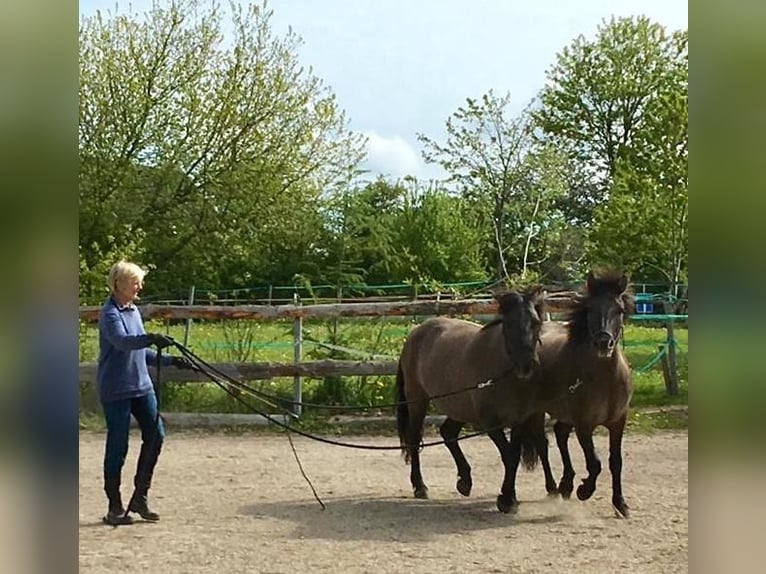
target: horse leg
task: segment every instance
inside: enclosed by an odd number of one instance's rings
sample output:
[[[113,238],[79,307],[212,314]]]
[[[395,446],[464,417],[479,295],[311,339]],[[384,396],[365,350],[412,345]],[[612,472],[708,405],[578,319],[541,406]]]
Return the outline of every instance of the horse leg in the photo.
[[[612,479],[612,503],[614,507],[621,516],[627,518],[629,515],[629,509],[623,497],[621,480],[622,462],[622,439],[627,415],[625,415],[617,421],[608,425],[610,450],[609,461],[609,466]]]
[[[572,429],[572,425],[558,421],[554,425],[554,432],[557,444],[562,460],[563,468],[562,477],[558,486],[558,491],[564,499],[569,499],[574,488],[573,482],[575,475],[568,446],[568,440]]]
[[[601,463],[595,449],[593,442],[593,427],[579,427],[578,425],[575,429],[578,440],[583,450],[586,462],[586,467],[588,471],[588,476],[582,480],[582,484],[577,488],[577,498],[582,501],[589,499],[595,491],[597,478],[601,471]]]
[[[521,460],[528,470],[533,470],[539,460],[543,468],[546,490],[549,495],[558,495],[558,489],[552,473],[548,453],[549,444],[546,436],[545,423],[545,412],[540,412],[532,415],[522,423],[512,426],[511,442],[514,442],[514,435],[518,438],[521,446]]]
[[[559,492],[551,469],[548,452],[549,444],[546,434],[545,427],[545,413],[543,412],[532,416],[526,424],[530,425],[535,450],[542,465],[545,479],[545,485],[548,495],[553,496],[557,496]]]
[[[459,493],[464,496],[469,496],[471,492],[472,488],[471,468],[464,455],[456,439],[457,439],[464,423],[447,417],[440,427],[440,434],[445,442],[445,444],[452,456],[457,468],[458,478],[456,486]]]
[[[497,498],[496,504],[499,511],[506,513],[515,513],[518,509],[519,504],[516,496],[515,485],[516,474],[520,460],[521,452],[521,441],[516,437],[512,436],[510,443],[507,438],[503,428],[496,428],[488,433],[500,452],[505,470],[504,479],[501,489],[501,493]]]
[[[414,493],[415,498],[422,499],[428,499],[428,489],[422,477],[420,463],[420,446],[423,434],[423,423],[425,418],[426,408],[425,404],[416,403],[410,405],[410,416],[408,432],[407,445],[411,468],[410,478]]]

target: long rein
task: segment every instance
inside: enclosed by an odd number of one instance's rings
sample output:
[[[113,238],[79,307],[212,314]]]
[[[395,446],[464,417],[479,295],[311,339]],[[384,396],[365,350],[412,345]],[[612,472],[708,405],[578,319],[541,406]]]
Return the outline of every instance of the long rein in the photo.
[[[327,507],[318,495],[314,486],[304,470],[292,439],[292,432],[309,439],[331,445],[364,450],[401,450],[401,446],[362,445],[329,439],[303,431],[281,421],[255,407],[237,393],[233,392],[230,387],[253,396],[272,407],[280,409],[288,415],[297,418],[293,413],[276,403],[333,408],[340,408],[327,405],[319,405],[294,401],[290,401],[256,390],[226,374],[205,361],[179,342],[173,341],[174,346],[190,361],[193,369],[205,374],[220,388],[238,402],[270,422],[285,430],[293,454],[301,474],[311,489],[312,493],[323,511]],[[480,382],[465,388],[431,397],[429,399],[443,398],[472,390],[485,388],[493,384],[495,380],[507,374],[507,370],[498,376]],[[482,435],[496,428],[474,432],[448,441],[457,442]],[[374,405],[367,408],[380,408],[402,406],[416,401],[402,401],[385,405]],[[422,448],[446,444],[446,440],[427,442],[421,442],[418,448]]]
[[[206,375],[220,388],[251,411],[283,429],[297,434],[306,438],[333,445],[364,450],[400,450],[402,445],[394,446],[363,445],[332,440],[303,431],[283,422],[264,412],[243,399],[240,394],[232,391],[230,386],[242,393],[248,394],[274,408],[279,409],[286,415],[297,419],[297,416],[278,404],[298,405],[340,410],[351,409],[359,410],[359,407],[342,405],[325,405],[296,401],[289,401],[277,396],[262,392],[249,386],[221,371],[195,354],[189,349],[178,342],[173,343],[191,363],[194,369]],[[470,386],[453,391],[429,397],[430,400],[452,396],[473,390],[482,389],[493,385],[495,381],[507,374],[511,370],[509,368],[501,374]],[[465,435],[449,441],[444,440],[421,443],[420,448],[440,445],[467,439],[482,435],[494,429],[488,429]],[[395,403],[370,405],[364,408],[391,408],[423,401],[400,401]]]

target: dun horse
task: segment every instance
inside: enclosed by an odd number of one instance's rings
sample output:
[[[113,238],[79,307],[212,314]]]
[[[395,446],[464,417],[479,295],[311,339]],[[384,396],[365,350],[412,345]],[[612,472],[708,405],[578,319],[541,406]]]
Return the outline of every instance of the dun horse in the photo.
[[[538,348],[543,315],[543,296],[538,288],[525,293],[509,292],[497,297],[500,311],[499,317],[483,327],[467,321],[441,317],[427,320],[410,333],[401,353],[397,377],[397,425],[405,460],[411,464],[410,478],[416,498],[428,498],[428,490],[421,473],[419,453],[423,432],[423,423],[430,399],[449,393],[455,394],[433,400],[435,407],[448,417],[440,427],[440,433],[455,461],[458,473],[457,490],[467,497],[472,489],[471,469],[456,439],[464,423],[471,423],[486,430],[500,452],[505,469],[505,477],[496,504],[501,512],[515,511],[518,505],[515,490],[515,477],[524,445],[524,460],[530,467],[537,457],[533,444],[507,439],[503,427],[513,427],[535,412],[539,390],[532,376],[538,364]],[[491,383],[483,387],[459,392],[483,382]]]
[[[593,430],[601,424],[609,430],[609,467],[612,478],[612,501],[614,508],[625,518],[630,514],[622,492],[621,472],[622,468],[622,440],[632,393],[630,368],[618,343],[622,335],[625,318],[632,311],[633,299],[628,290],[628,279],[624,274],[608,271],[598,275],[591,272],[587,277],[585,295],[578,298],[567,324],[547,324],[543,330],[540,351],[540,368],[536,371],[535,381],[544,391],[546,398],[546,410],[556,422],[553,429],[562,458],[563,472],[558,488],[563,497],[569,498],[573,490],[574,471],[568,447],[568,439],[573,427],[584,453],[588,474],[576,491],[578,499],[585,500],[591,497],[595,490],[597,477],[601,471],[601,463],[593,445]],[[525,424],[525,432],[544,439],[544,414],[539,413]],[[541,451],[544,467],[548,469],[546,453]]]

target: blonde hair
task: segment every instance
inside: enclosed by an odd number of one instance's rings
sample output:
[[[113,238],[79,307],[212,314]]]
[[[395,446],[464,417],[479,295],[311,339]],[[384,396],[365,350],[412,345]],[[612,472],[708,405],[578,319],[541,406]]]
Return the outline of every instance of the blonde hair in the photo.
[[[142,283],[147,271],[138,266],[137,264],[121,260],[114,264],[111,268],[108,275],[108,285],[112,293],[116,292],[118,282],[122,282],[124,280],[137,280]]]

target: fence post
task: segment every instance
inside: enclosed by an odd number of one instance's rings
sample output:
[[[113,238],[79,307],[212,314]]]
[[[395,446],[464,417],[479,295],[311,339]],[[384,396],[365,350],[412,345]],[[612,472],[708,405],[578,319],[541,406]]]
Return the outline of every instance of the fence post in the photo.
[[[671,396],[677,396],[679,393],[679,381],[677,369],[676,352],[676,343],[674,333],[673,319],[666,320],[667,338],[667,350],[668,372],[669,379],[668,383],[668,391]],[[668,302],[663,302],[663,308],[664,312],[669,315],[673,312],[672,305]]]
[[[301,362],[302,358],[302,317],[299,316],[294,319],[293,326],[294,363],[297,364]],[[293,386],[293,399],[295,403],[293,406],[293,413],[300,418],[302,410],[301,406],[302,398],[302,379],[299,375],[295,375]],[[297,293],[294,293],[293,300],[295,305],[299,305],[300,303]]]
[[[673,395],[672,387],[673,383],[668,360],[667,350],[665,345],[658,345],[658,351],[661,355],[660,360],[661,367],[666,390],[669,395]]]
[[[188,348],[188,344],[192,322],[192,318],[187,318],[185,328],[183,346]],[[190,306],[194,304],[195,291],[195,287],[193,284],[190,289],[189,296],[188,305]]]

